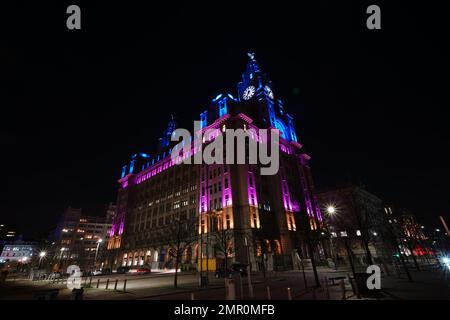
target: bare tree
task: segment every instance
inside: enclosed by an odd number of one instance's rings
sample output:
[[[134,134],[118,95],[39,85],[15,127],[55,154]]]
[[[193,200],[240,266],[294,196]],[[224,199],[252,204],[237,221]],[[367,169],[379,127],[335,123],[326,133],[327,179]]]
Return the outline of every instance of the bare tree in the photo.
[[[181,215],[176,215],[170,223],[166,227],[162,229],[160,234],[162,239],[164,239],[163,243],[169,246],[168,253],[174,261],[175,272],[174,279],[174,287],[177,288],[178,284],[178,269],[184,252],[192,246],[197,241],[198,229],[198,216],[192,216],[184,219],[179,216]]]
[[[214,240],[215,244],[215,248],[216,254],[219,253],[224,256],[224,262],[225,278],[227,277],[228,263],[228,256],[232,254],[233,252],[233,246],[229,245],[233,238],[233,230],[231,229],[227,229],[221,228],[221,230],[218,230],[212,233],[212,236]]]

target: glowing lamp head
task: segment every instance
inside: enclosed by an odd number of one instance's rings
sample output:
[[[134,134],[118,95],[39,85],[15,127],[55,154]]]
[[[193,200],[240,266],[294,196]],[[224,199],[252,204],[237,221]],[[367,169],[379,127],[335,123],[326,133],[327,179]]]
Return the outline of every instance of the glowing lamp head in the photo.
[[[43,258],[44,257],[46,256],[46,252],[44,251],[43,251],[39,253],[39,257]]]
[[[448,257],[444,257],[443,259],[442,257],[442,262],[447,265],[449,265],[450,263],[450,259]]]
[[[331,205],[327,207],[327,213],[331,215],[335,213],[336,211],[335,207]]]
[[[98,239],[98,243],[102,243],[103,239],[99,238],[101,239]]]

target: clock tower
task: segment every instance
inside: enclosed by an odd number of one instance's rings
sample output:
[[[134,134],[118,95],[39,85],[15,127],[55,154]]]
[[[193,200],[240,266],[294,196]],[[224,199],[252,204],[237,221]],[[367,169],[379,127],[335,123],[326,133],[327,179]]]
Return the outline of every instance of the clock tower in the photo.
[[[264,72],[260,68],[256,60],[254,53],[248,53],[249,60],[247,64],[246,69],[242,76],[242,80],[237,84],[238,94],[238,99],[247,112],[251,114],[257,123],[261,128],[267,128],[271,127],[279,129],[282,137],[288,141],[293,141],[298,142],[293,123],[293,118],[284,112],[283,108],[283,104],[281,100],[276,98],[272,86],[272,82]]]

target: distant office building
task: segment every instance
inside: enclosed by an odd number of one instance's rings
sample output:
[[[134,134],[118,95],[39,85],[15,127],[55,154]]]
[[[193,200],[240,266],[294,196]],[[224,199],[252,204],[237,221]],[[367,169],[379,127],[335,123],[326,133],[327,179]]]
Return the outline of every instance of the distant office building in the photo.
[[[322,207],[322,211],[326,213],[326,220],[329,228],[337,262],[348,264],[348,256],[351,255],[355,265],[367,265],[382,261],[388,264],[392,262],[392,254],[395,248],[389,233],[388,224],[384,211],[383,201],[376,196],[358,186],[349,186],[317,194]]]
[[[386,205],[384,209],[387,218],[397,242],[401,253],[408,257],[433,257],[436,253],[433,244],[433,230],[427,230],[424,225],[421,225],[413,214],[408,210],[403,208],[399,208],[393,205]]]
[[[1,253],[0,259],[0,263],[14,262],[19,263],[27,264],[31,262],[31,261],[36,255],[38,247],[38,242],[14,241],[12,242],[6,242]]]
[[[110,211],[114,211],[114,206],[110,205],[107,210],[106,215],[102,217],[92,216],[87,216],[82,214],[82,210],[70,207],[65,210],[58,223],[57,227],[51,237],[53,257],[53,268],[58,269],[63,268],[71,264],[76,264],[83,270],[89,270],[94,268],[95,259],[99,252],[107,241],[107,236],[110,229],[112,216]]]

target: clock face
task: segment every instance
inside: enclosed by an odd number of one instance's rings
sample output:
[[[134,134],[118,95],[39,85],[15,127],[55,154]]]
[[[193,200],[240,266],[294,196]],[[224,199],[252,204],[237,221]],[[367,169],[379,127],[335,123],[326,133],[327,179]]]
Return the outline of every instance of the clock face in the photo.
[[[255,91],[255,87],[254,86],[250,86],[246,88],[243,93],[243,98],[244,100],[248,100],[254,95]]]
[[[265,86],[265,89],[270,99],[273,99],[274,97],[273,92],[269,86]]]

